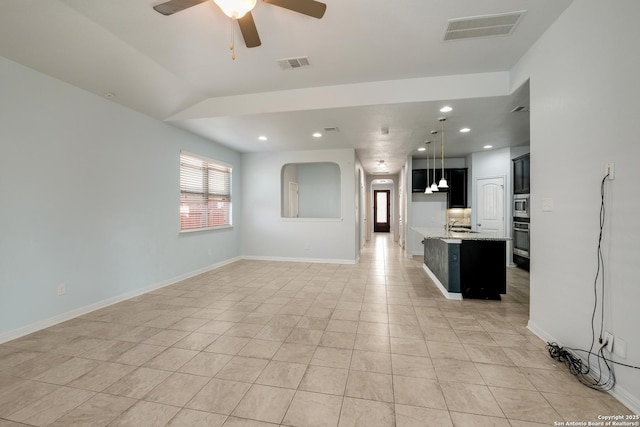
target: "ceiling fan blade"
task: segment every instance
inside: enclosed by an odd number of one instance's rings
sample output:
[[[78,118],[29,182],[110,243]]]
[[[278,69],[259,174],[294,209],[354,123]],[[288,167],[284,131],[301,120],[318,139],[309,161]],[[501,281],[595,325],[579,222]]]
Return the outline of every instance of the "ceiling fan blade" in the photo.
[[[319,19],[322,18],[326,10],[326,4],[313,0],[263,0],[264,2],[297,12],[306,15]]]
[[[257,47],[261,45],[261,41],[253,18],[251,12],[248,12],[241,18],[237,20],[247,48]]]
[[[208,0],[172,0],[157,5],[152,8],[162,14],[168,16],[204,2]]]

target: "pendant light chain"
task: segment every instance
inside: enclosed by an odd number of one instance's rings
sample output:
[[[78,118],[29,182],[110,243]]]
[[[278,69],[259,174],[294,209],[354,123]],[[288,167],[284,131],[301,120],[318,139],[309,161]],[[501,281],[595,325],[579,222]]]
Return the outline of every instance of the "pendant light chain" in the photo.
[[[438,192],[440,190],[439,189],[436,183],[435,168],[436,170],[436,151],[437,141],[435,138],[437,137],[438,131],[431,131],[431,135],[432,134],[435,141],[434,140],[433,151],[433,180],[431,186],[432,193]]]
[[[443,117],[438,120],[441,122],[441,166],[442,174],[441,179],[438,185],[439,188],[448,188],[447,179],[446,181],[444,170],[444,121],[447,119]]]
[[[429,183],[430,177],[430,173],[429,160],[430,162],[429,155],[429,146],[431,143],[431,141],[425,141],[426,146],[427,144],[426,154],[427,166],[426,185],[424,193],[427,194],[432,194],[432,190],[430,185]],[[434,169],[435,167],[435,161],[434,163]]]
[[[441,163],[442,173],[442,177],[444,177],[444,119],[441,119]]]

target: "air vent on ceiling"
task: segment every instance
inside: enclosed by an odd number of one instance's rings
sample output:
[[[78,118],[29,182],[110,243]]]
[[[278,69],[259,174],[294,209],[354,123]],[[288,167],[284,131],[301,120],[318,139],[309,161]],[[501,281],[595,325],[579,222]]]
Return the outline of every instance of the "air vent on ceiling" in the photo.
[[[278,65],[284,70],[296,69],[310,66],[310,62],[308,57],[304,56],[305,57],[286,58],[277,60]]]
[[[500,14],[451,19],[445,32],[444,39],[446,41],[473,38],[479,38],[510,35],[523,16],[527,11],[520,11]]]
[[[515,108],[511,110],[512,113],[517,112],[530,112],[530,107],[528,106],[516,106]]]
[[[338,127],[325,127],[324,130],[326,132],[339,132],[339,131]]]

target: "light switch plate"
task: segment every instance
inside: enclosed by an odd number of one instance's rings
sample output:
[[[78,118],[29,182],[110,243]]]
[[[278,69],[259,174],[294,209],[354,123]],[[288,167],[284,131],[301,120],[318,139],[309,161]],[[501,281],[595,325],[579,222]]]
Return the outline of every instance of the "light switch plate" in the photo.
[[[543,198],[542,201],[542,210],[545,212],[549,212],[553,211],[554,207],[554,202],[552,198]]]

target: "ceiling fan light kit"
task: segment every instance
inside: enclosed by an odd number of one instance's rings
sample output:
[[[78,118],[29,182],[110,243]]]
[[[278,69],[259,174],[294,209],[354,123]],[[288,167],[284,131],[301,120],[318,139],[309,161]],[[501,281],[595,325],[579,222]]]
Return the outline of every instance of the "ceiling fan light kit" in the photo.
[[[261,41],[251,12],[257,4],[257,0],[213,0],[220,9],[229,17],[238,22],[238,24],[247,48],[257,47],[261,45]],[[320,19],[323,17],[326,10],[326,4],[313,0],[262,0],[262,2],[273,5],[315,18]],[[158,13],[168,16],[202,3],[209,0],[170,0],[153,7]],[[231,50],[234,51],[233,36],[233,30],[232,35]],[[233,53],[231,58],[235,59],[235,53]]]
[[[227,16],[233,19],[239,19],[246,15],[246,13],[250,12],[256,6],[257,0],[213,0]]]

